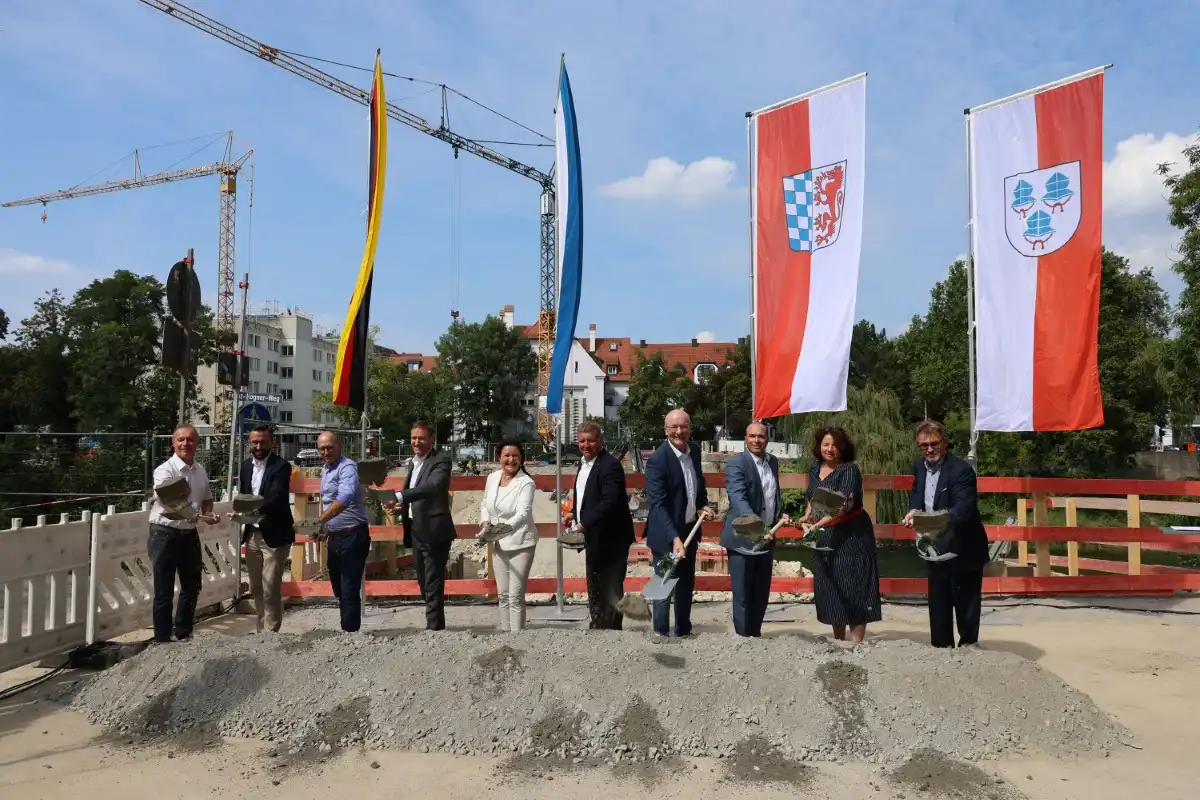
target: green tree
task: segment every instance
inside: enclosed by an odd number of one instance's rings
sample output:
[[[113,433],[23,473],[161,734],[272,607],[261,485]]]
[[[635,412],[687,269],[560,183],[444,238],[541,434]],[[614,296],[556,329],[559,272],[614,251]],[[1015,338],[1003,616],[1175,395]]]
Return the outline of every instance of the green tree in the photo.
[[[494,439],[506,421],[525,417],[524,396],[536,377],[537,363],[531,346],[520,329],[510,328],[499,318],[490,315],[483,322],[453,324],[437,342],[438,362],[433,372],[445,387],[449,387],[454,424],[461,428],[468,441]]]
[[[1171,267],[1183,280],[1173,318],[1176,334],[1170,349],[1169,386],[1172,428],[1182,441],[1194,438],[1192,424],[1200,409],[1200,339],[1200,135],[1183,152],[1187,168],[1181,173],[1172,175],[1173,163],[1160,164],[1158,170],[1169,193],[1169,222],[1182,232],[1178,248],[1179,258]]]
[[[6,339],[9,327],[9,320],[3,309],[0,309],[0,340]]]
[[[22,322],[16,334],[17,347],[10,351],[13,377],[9,385],[12,411],[16,423],[13,428],[23,427],[56,431],[75,431],[73,407],[70,397],[73,362],[65,321],[67,306],[60,292],[55,288],[34,303],[34,313]]]
[[[967,325],[967,283],[966,264],[960,260],[951,264],[946,278],[933,286],[928,312],[923,316],[915,316],[906,332],[896,339],[896,349],[908,374],[910,395],[904,400],[902,410],[907,421],[916,421],[926,416],[944,420],[954,411],[966,411],[969,400],[969,375]]]
[[[716,426],[722,426],[730,438],[739,439],[752,418],[751,372],[752,352],[749,338],[742,338],[729,353],[726,363],[717,371],[703,373],[700,384],[689,383],[685,392],[682,405],[688,410],[693,422],[693,437],[697,439],[716,439]]]
[[[903,364],[895,341],[888,338],[886,330],[876,328],[874,324],[866,320],[861,320],[853,327],[850,355],[848,384],[861,388],[871,385],[877,388],[890,390],[900,398],[908,395],[908,374]]]
[[[670,410],[684,406],[693,386],[684,371],[676,367],[668,368],[660,350],[648,358],[640,348],[637,352],[638,362],[630,377],[628,394],[619,411],[619,420],[641,441],[661,439],[664,434],[664,418]]]
[[[385,441],[407,439],[413,423],[422,420],[435,425],[440,441],[450,436],[449,413],[449,398],[437,375],[432,373],[410,372],[403,363],[393,362],[389,357],[377,356],[370,361],[370,373],[367,390],[368,416],[371,427],[380,428]],[[340,427],[353,429],[360,425],[360,416],[357,410],[332,404],[332,393],[325,392],[312,398],[313,414],[328,412],[333,414]]]

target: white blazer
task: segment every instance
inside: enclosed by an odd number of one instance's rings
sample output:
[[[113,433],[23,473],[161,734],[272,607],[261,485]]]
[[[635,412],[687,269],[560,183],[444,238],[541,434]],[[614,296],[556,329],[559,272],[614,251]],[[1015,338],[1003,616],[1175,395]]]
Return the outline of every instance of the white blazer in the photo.
[[[499,485],[503,470],[496,470],[487,476],[484,495],[480,511],[480,522],[504,522],[515,528],[513,533],[496,542],[497,548],[503,551],[517,550],[535,546],[538,538],[533,516],[535,485],[533,479],[523,472],[518,472],[506,488]]]

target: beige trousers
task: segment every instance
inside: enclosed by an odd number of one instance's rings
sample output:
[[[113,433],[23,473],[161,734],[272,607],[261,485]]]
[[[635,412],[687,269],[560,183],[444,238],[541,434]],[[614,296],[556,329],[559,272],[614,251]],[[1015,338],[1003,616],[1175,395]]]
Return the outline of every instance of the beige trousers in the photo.
[[[277,633],[280,629],[283,613],[281,590],[282,579],[288,557],[288,545],[273,548],[267,545],[258,530],[254,530],[246,545],[246,562],[251,591],[257,614],[257,631],[262,632],[265,628]]]
[[[500,631],[519,632],[524,628],[526,617],[525,586],[532,566],[535,550],[534,546],[512,551],[495,550],[493,560],[497,589],[499,618],[498,627]]]

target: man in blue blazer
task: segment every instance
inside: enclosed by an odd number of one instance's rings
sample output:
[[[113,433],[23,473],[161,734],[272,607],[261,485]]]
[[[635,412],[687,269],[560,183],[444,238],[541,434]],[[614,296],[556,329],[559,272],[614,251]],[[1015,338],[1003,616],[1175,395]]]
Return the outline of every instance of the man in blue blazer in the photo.
[[[768,435],[766,425],[754,421],[747,428],[745,434],[745,450],[729,461],[726,467],[726,489],[729,505],[720,542],[727,550],[733,597],[732,612],[735,633],[740,636],[755,637],[761,636],[762,623],[768,606],[772,574],[774,539],[756,546],[736,533],[732,521],[738,517],[751,515],[759,517],[770,527],[788,515],[782,514],[782,502],[778,478],[779,468],[777,458],[767,452]]]
[[[954,632],[956,617],[960,646],[977,644],[981,612],[981,593],[984,567],[989,559],[988,541],[978,507],[977,482],[976,474],[968,462],[949,453],[947,430],[942,424],[927,420],[918,427],[916,437],[922,455],[914,463],[914,488],[910,493],[909,512],[902,522],[910,527],[915,511],[949,511],[949,522],[939,550],[956,554],[955,558],[940,562],[928,562],[928,603],[932,646],[955,647]]]
[[[699,446],[691,441],[691,421],[686,411],[677,408],[666,416],[665,425],[666,441],[647,459],[645,477],[649,512],[645,530],[657,574],[659,570],[658,563],[663,556],[673,552],[684,556],[674,571],[679,580],[674,591],[675,611],[675,636],[690,636],[692,627],[690,619],[697,553],[700,540],[699,532],[685,551],[683,543],[698,518],[711,518]],[[652,626],[655,633],[666,636],[670,633],[670,599],[653,602]]]

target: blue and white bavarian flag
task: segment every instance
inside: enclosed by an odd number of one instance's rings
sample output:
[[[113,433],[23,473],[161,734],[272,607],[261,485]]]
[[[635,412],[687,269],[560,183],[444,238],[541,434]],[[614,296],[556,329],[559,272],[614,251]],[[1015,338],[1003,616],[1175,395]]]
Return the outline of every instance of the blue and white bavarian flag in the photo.
[[[558,302],[556,317],[556,333],[550,371],[545,411],[550,414],[561,414],[564,384],[570,352],[574,338],[581,292],[583,239],[581,162],[575,110],[564,55],[560,67],[559,94],[556,109],[556,159],[555,166],[556,198],[556,240]]]

